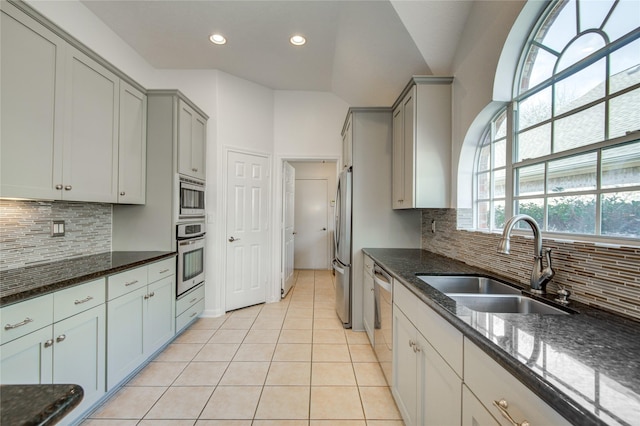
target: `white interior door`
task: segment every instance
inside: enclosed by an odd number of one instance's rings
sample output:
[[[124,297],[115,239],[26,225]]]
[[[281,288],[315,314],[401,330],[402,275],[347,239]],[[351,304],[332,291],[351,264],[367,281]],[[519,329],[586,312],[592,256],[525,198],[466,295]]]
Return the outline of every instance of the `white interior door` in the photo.
[[[282,256],[283,260],[282,273],[282,297],[286,296],[294,282],[294,248],[295,200],[295,168],[287,162],[284,162],[283,167],[283,234],[282,239],[283,243]]]
[[[269,174],[267,157],[229,151],[227,158],[227,165],[226,270],[226,295],[225,310],[228,311],[264,302],[266,301],[266,290],[268,281],[269,245],[268,211],[269,207]]]
[[[328,220],[328,183],[326,179],[295,179],[295,227],[296,232],[294,256],[294,265],[296,269],[329,269]]]

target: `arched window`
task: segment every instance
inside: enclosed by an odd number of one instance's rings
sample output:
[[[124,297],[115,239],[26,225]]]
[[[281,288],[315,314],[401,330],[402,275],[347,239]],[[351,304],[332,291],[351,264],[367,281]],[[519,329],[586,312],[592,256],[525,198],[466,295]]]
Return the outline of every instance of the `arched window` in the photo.
[[[496,230],[503,226],[505,216],[521,213],[532,215],[546,233],[574,234],[604,238],[640,238],[640,2],[633,0],[590,1],[586,0],[566,0],[551,3],[535,26],[523,51],[514,90],[513,101],[491,121],[479,145],[476,166],[475,216],[477,229]]]

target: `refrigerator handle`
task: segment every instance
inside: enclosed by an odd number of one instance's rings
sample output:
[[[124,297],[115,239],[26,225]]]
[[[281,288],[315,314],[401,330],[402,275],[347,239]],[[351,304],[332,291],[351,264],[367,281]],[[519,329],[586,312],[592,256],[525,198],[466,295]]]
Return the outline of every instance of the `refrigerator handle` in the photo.
[[[339,267],[336,261],[337,260],[333,260],[332,265],[333,263],[333,268],[340,274],[344,274],[345,270],[344,269]]]

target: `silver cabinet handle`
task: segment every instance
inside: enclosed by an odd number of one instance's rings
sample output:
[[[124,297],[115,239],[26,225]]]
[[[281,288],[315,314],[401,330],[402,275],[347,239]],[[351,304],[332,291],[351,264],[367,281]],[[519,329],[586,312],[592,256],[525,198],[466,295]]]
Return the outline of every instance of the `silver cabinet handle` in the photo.
[[[70,185],[68,185],[63,188],[68,191],[72,190],[72,186]]]
[[[129,286],[135,284],[139,282],[138,280],[135,280],[127,283],[125,283],[125,286]]]
[[[29,323],[33,322],[33,319],[26,317],[24,320],[18,323],[14,324],[6,324],[4,327],[5,330],[9,330],[17,328],[25,325]]]
[[[50,339],[44,342],[44,347],[47,348],[52,346],[54,342],[52,341],[54,340]]]
[[[120,194],[120,196],[125,196],[125,192],[123,191],[121,191]]]
[[[412,347],[413,348],[415,344],[415,342],[413,342],[410,338],[409,343],[409,347]]]
[[[194,172],[198,172],[198,169],[196,168],[192,168],[193,173]]]
[[[144,299],[148,299],[152,297],[154,297],[155,293],[153,292],[149,293],[144,296]]]
[[[155,296],[155,292],[151,292],[149,296],[150,297],[154,297]]]
[[[150,295],[149,294],[145,294],[144,297],[145,301],[146,300],[150,298]]]
[[[56,338],[56,342],[59,342],[57,343],[64,341],[66,339],[66,335],[64,334],[61,335]]]
[[[56,186],[55,184],[55,189],[57,190],[61,190],[63,189],[63,185],[61,184],[57,184]]]
[[[82,304],[87,302],[94,299],[93,298],[92,296],[87,296],[87,297],[81,300],[75,300],[74,303],[76,305]]]
[[[169,269],[165,269],[161,271],[160,270],[159,274],[163,274],[169,272]]]
[[[193,312],[190,316],[190,318],[193,318],[196,314],[197,316],[197,312]]]
[[[516,422],[508,412],[508,403],[505,399],[501,399],[498,401],[493,400],[493,405],[497,407],[501,413],[503,417],[509,421],[513,426],[530,426],[530,423],[526,420],[524,420],[520,423]]]
[[[227,240],[230,242],[238,241],[241,239],[239,238],[235,238],[232,236]]]
[[[403,199],[399,199],[398,201],[399,203],[403,203],[405,201]]]
[[[197,301],[197,297],[192,299],[189,301],[189,304],[191,304]]]

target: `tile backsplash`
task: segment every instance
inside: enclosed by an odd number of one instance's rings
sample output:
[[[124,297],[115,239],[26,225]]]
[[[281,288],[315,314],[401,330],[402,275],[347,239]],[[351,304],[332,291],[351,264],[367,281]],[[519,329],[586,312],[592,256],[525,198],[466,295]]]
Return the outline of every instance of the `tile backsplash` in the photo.
[[[543,247],[552,249],[552,261],[556,275],[547,288],[550,292],[556,292],[559,286],[565,287],[571,291],[571,299],[640,320],[640,247],[624,246],[615,246],[596,243],[543,239]],[[512,279],[516,283],[528,288],[533,259],[533,238],[529,236],[513,235],[511,239],[511,254],[505,255],[497,253],[497,247],[501,236],[497,234],[457,229],[457,216],[466,217],[457,213],[455,209],[430,209],[422,211],[422,248],[466,263]],[[433,219],[435,222],[436,233],[431,232]]]
[[[111,251],[112,205],[99,203],[78,203],[58,201],[30,201],[0,200],[0,270],[22,267],[37,263],[42,263]],[[52,220],[65,220],[65,235],[60,237],[51,237],[51,224]]]

